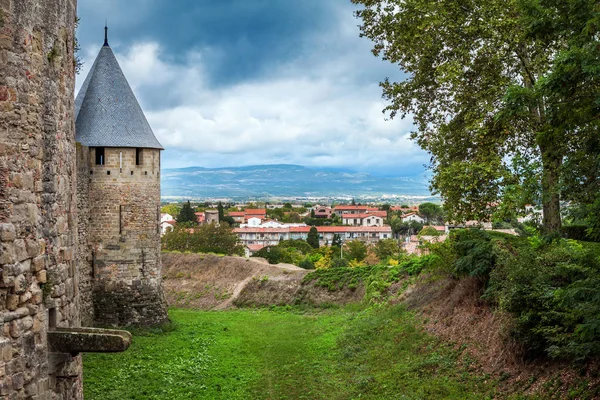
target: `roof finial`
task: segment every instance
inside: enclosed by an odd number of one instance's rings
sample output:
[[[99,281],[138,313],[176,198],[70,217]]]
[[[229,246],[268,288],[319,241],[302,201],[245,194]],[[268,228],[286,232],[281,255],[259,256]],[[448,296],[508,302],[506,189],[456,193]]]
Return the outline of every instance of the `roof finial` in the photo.
[[[107,20],[105,23],[105,29],[104,27],[105,33],[104,46],[109,46],[108,41],[108,35],[107,31],[108,33]]]

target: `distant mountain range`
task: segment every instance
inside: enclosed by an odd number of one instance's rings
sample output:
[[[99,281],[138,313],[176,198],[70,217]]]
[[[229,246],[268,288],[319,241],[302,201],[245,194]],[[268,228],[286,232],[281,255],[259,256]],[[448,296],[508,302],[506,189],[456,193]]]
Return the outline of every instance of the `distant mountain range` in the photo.
[[[358,173],[341,170],[311,168],[295,165],[259,165],[246,167],[214,168],[190,167],[186,168],[166,169],[162,170],[161,189],[163,198],[229,198],[233,199],[244,198],[301,197],[389,197],[430,197],[426,176],[408,177],[379,177],[366,173]]]

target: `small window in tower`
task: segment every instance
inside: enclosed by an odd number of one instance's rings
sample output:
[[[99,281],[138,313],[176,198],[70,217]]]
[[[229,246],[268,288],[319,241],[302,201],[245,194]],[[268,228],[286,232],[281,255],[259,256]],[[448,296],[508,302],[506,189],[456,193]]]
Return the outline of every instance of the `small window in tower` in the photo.
[[[95,150],[95,160],[96,158],[95,164],[98,165],[104,165],[105,163],[105,148],[103,147],[97,147]]]
[[[142,149],[140,148],[136,148],[136,165],[142,165]]]

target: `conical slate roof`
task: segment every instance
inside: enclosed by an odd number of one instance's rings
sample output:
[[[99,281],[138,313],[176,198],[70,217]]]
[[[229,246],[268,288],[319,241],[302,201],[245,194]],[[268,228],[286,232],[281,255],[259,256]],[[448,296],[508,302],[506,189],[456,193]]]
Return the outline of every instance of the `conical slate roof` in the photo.
[[[106,39],[98,55],[77,96],[75,103],[76,141],[87,147],[134,147],[163,149],[162,145],[157,140]]]

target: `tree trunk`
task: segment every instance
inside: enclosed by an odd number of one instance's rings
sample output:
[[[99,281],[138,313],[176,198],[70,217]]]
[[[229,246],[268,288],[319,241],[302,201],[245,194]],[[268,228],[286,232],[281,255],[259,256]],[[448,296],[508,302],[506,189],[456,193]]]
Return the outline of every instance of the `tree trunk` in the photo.
[[[543,216],[542,221],[543,229],[546,234],[555,234],[560,233],[561,225],[560,204],[559,185],[560,169],[562,162],[562,157],[556,149],[551,146],[541,146],[542,166],[542,198]]]

